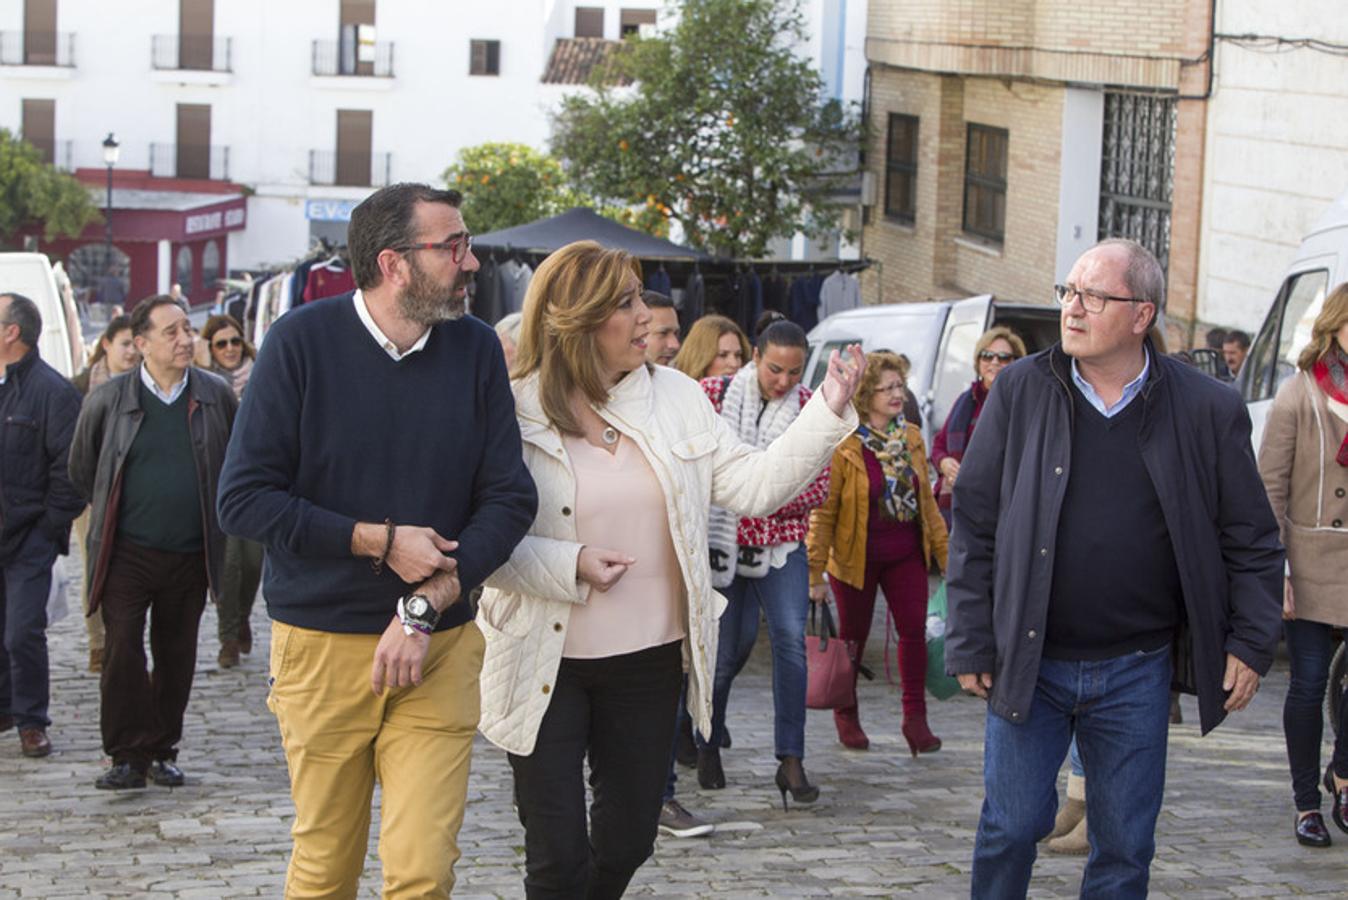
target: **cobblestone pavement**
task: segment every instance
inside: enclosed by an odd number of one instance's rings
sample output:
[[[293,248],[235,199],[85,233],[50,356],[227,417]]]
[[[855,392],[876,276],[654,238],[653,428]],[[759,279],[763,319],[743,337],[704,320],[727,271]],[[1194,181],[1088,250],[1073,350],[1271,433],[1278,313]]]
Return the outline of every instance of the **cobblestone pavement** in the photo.
[[[24,760],[13,732],[0,737],[0,898],[91,896],[165,898],[280,897],[292,810],[276,725],[265,707],[268,625],[260,608],[253,616],[258,646],[237,670],[217,669],[214,613],[209,608],[202,625],[197,676],[179,761],[189,777],[186,787],[108,794],[91,787],[101,765],[96,677],[87,673],[82,623],[72,615],[51,628],[54,754],[46,760]],[[718,832],[704,839],[660,839],[654,857],[636,876],[629,895],[671,897],[967,896],[972,837],[981,797],[982,702],[961,698],[931,705],[932,728],[945,740],[942,751],[913,760],[901,740],[897,691],[883,680],[879,641],[867,653],[882,676],[861,686],[861,715],[872,742],[869,752],[845,751],[836,741],[829,713],[809,713],[806,767],[823,791],[817,805],[784,813],[772,782],[771,697],[764,640],[732,695],[730,719],[734,745],[724,756],[729,788],[702,792],[689,770],[680,770],[680,799],[719,824]],[[1279,897],[1348,894],[1348,836],[1326,852],[1300,848],[1291,836],[1292,805],[1279,719],[1287,666],[1280,662],[1252,706],[1207,738],[1199,739],[1194,698],[1184,698],[1185,724],[1172,727],[1167,791],[1151,885],[1157,897]],[[505,755],[478,738],[456,897],[522,897],[523,834],[512,813]],[[1041,855],[1031,896],[1076,896],[1083,859]],[[379,896],[376,819],[361,896]]]

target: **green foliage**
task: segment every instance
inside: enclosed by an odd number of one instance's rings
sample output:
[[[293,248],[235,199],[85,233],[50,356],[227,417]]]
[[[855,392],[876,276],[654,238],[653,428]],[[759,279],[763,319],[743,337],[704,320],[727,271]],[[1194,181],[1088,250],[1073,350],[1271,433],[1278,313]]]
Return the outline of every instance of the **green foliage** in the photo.
[[[857,114],[824,97],[820,75],[795,50],[805,38],[802,16],[793,0],[682,0],[676,27],[652,38],[631,38],[607,68],[594,74],[592,94],[567,97],[554,121],[553,147],[578,190],[619,203],[640,204],[681,225],[690,244],[724,255],[762,257],[770,240],[800,232],[817,237],[837,227],[843,210],[833,197],[854,169],[862,131]]]
[[[86,188],[74,178],[43,162],[39,150],[0,127],[0,238],[11,236],[20,227],[35,222],[43,223],[45,237],[49,240],[62,235],[75,237],[100,216]]]
[[[570,185],[559,160],[526,145],[513,143],[486,143],[461,150],[455,162],[441,175],[446,185],[464,194],[463,214],[472,231],[480,234],[520,225],[559,214],[577,206],[593,207],[600,214],[626,225],[659,235],[667,234],[668,226],[664,218],[646,207],[634,209],[618,204],[598,203]]]

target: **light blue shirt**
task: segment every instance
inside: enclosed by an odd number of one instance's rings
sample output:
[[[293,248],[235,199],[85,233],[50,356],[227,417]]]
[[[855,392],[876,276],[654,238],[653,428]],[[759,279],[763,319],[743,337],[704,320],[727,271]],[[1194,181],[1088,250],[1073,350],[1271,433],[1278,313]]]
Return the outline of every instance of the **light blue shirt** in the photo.
[[[1111,418],[1123,411],[1141,391],[1148,375],[1150,363],[1150,354],[1144,348],[1144,366],[1139,375],[1125,386],[1119,401],[1108,407],[1091,385],[1080,374],[1076,359],[1072,358],[1071,371],[1073,382],[1090,404],[1106,418]]]
[[[141,364],[139,368],[142,384],[159,400],[167,405],[172,405],[181,395],[187,384],[188,376],[185,369],[183,378],[167,392],[162,391],[149,373],[145,365]]]

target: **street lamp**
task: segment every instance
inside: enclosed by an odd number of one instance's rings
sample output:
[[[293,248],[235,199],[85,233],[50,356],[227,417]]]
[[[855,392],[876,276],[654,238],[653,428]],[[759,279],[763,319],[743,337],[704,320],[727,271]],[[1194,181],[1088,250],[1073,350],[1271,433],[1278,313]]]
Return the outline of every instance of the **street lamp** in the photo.
[[[113,264],[112,231],[111,215],[113,180],[113,170],[119,158],[119,144],[111,131],[102,143],[104,161],[107,168],[107,183],[105,217],[105,259],[106,275],[111,276]]]

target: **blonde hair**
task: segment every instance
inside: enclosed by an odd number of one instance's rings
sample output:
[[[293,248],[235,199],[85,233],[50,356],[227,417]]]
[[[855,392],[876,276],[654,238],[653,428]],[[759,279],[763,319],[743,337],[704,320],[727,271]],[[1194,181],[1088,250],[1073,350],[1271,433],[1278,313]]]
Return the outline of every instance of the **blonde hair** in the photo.
[[[887,371],[897,372],[904,385],[905,395],[907,391],[907,379],[910,369],[910,365],[906,358],[887,350],[878,350],[867,354],[865,369],[852,402],[863,423],[868,415],[872,399],[882,374]]]
[[[610,395],[601,375],[595,333],[620,306],[633,278],[641,282],[640,263],[626,251],[606,248],[593,241],[576,241],[555,251],[539,266],[528,287],[522,310],[523,320],[512,378],[519,379],[538,372],[541,406],[550,423],[565,434],[578,435],[583,431],[570,405],[573,392],[577,390],[592,404],[603,404]]]
[[[726,334],[735,334],[740,344],[743,362],[747,363],[752,357],[752,350],[746,336],[734,320],[715,314],[702,317],[693,324],[678,353],[672,362],[672,367],[697,380],[706,376],[718,354],[719,339]]]
[[[1336,341],[1337,334],[1348,321],[1348,281],[1337,286],[1326,298],[1312,328],[1311,340],[1301,353],[1298,360],[1298,368],[1304,371],[1310,371],[1316,363],[1330,353]],[[1348,352],[1348,347],[1340,347],[1341,351]]]
[[[1006,340],[1010,344],[1017,360],[1027,355],[1027,350],[1023,340],[1008,327],[1004,326],[996,326],[985,331],[978,340],[974,349],[973,360],[975,375],[979,377],[979,358],[982,352],[998,339]]]

